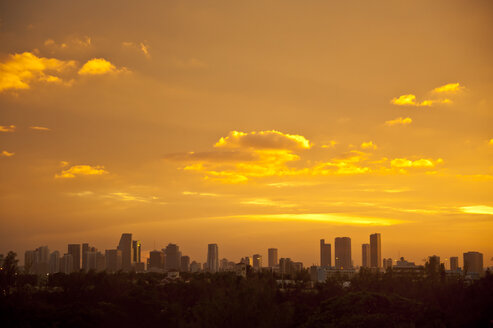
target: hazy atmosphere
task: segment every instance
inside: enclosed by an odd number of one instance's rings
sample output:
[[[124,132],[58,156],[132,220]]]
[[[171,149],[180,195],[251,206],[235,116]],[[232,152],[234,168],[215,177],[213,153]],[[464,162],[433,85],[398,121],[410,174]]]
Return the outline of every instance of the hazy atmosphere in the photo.
[[[0,1],[0,254],[13,250],[19,254],[42,245],[65,250],[68,243],[89,243],[102,249],[115,248],[122,233],[130,232],[141,241],[144,253],[176,242],[189,257],[204,262],[210,242],[219,244],[219,255],[235,261],[254,252],[267,256],[267,247],[278,247],[280,257],[289,256],[308,265],[319,263],[319,238],[351,237],[354,263],[361,264],[361,246],[372,232],[382,233],[382,257],[405,257],[421,265],[425,257],[436,254],[444,259],[470,251],[483,252],[485,267],[493,265],[493,34],[493,1],[346,1],[338,3],[319,1],[82,1]]]

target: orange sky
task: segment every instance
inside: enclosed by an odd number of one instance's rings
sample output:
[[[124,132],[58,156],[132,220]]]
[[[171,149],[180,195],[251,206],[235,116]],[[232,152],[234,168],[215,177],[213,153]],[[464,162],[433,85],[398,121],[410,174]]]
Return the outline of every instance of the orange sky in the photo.
[[[421,264],[424,257],[435,254],[445,258],[469,251],[482,251],[486,265],[493,265],[493,161],[493,4],[488,1],[355,1],[333,2],[309,1],[201,1],[179,2],[90,1],[78,2],[0,1],[0,254],[12,249],[20,253],[44,245],[64,251],[67,243],[88,242],[102,250],[115,247],[122,232],[132,232],[146,251],[178,242],[183,253],[203,263],[208,243],[218,243],[220,256],[234,260],[277,247],[280,257],[290,257],[310,265],[319,261],[318,239],[351,236],[354,264],[361,263],[361,244],[369,241],[369,233],[381,232],[383,257],[404,256]]]

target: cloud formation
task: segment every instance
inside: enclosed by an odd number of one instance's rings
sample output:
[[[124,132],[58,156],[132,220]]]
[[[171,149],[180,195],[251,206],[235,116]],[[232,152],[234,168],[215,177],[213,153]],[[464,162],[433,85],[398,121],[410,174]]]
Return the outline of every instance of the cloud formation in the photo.
[[[429,107],[433,106],[437,104],[451,104],[454,102],[448,98],[436,98],[443,94],[454,94],[458,93],[465,88],[458,83],[450,83],[439,87],[435,88],[429,92],[430,99],[426,99],[420,102],[416,101],[416,95],[412,94],[405,94],[398,97],[394,97],[391,101],[392,104],[399,106]]]
[[[408,125],[412,123],[412,119],[409,117],[404,118],[400,117],[398,117],[398,118],[384,122],[386,126],[403,125]]]
[[[16,126],[14,125],[10,125],[8,126],[0,126],[0,132],[14,132],[16,128]]]
[[[293,150],[306,149],[310,149],[312,145],[306,138],[300,135],[295,135],[287,134],[274,130],[264,131],[246,133],[237,131],[231,131],[228,136],[219,138],[221,139],[213,146],[217,148],[241,148],[264,149]]]
[[[58,74],[68,69],[75,66],[75,61],[70,60],[66,61],[53,58],[38,57],[32,53],[28,52],[10,55],[5,62],[0,62],[0,92],[11,89],[29,89],[33,82],[58,83],[62,83],[63,81]]]
[[[0,152],[0,157],[10,157],[14,155],[16,153],[5,151],[7,150],[2,150],[4,151]]]
[[[63,170],[59,174],[55,174],[55,178],[74,178],[78,176],[101,175],[108,174],[109,172],[105,170],[104,166],[98,165],[94,166],[88,165],[74,165],[67,169]]]
[[[476,205],[472,206],[466,206],[460,207],[460,210],[465,213],[474,214],[480,214],[493,215],[493,207],[484,205]]]
[[[443,163],[443,159],[439,158],[437,160],[429,159],[425,159],[411,160],[404,158],[398,158],[391,160],[391,166],[394,168],[429,168],[434,167],[438,164],[439,164]]]
[[[431,92],[438,93],[456,93],[461,91],[465,88],[458,83],[449,83],[442,86],[436,88]]]
[[[103,58],[95,58],[86,62],[81,68],[78,72],[79,75],[99,75],[111,73],[115,73],[119,71],[112,63],[108,61]]]
[[[376,144],[375,144],[371,141],[367,141],[369,142],[364,142],[361,144],[361,148],[364,149],[376,149],[378,148]]]
[[[30,129],[38,131],[51,131],[51,129],[46,127],[38,126],[33,126],[29,127]]]

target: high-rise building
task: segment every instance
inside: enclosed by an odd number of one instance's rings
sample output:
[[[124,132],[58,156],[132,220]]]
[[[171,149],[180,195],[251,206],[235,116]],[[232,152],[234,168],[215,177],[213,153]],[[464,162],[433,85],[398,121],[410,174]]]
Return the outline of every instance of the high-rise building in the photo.
[[[74,272],[74,267],[73,254],[69,253],[65,254],[64,255],[60,261],[60,271],[66,274],[70,274],[70,273]]]
[[[106,259],[105,254],[100,253],[102,252],[97,252],[97,257],[96,262],[97,260],[96,267],[96,271],[102,271],[106,270]]]
[[[32,250],[28,250],[26,251],[25,252],[24,265],[24,269],[26,273],[31,273],[32,275],[35,271],[36,255],[36,251]]]
[[[207,269],[209,272],[214,273],[218,272],[219,266],[218,245],[216,244],[210,244],[208,245],[207,264]]]
[[[370,244],[362,244],[362,267],[369,268],[370,266],[370,261],[371,255],[370,248]]]
[[[133,240],[135,241],[132,241],[132,262],[135,263],[140,263],[141,261],[141,242],[137,240]]]
[[[347,269],[352,268],[351,249],[351,239],[348,237],[335,237],[335,263],[336,269]]]
[[[370,235],[370,267],[377,268],[381,268],[382,266],[381,249],[381,237],[380,233],[375,233]]]
[[[69,244],[68,247],[68,254],[72,254],[73,272],[79,272],[81,268],[81,245],[79,244]]]
[[[112,249],[110,250],[106,250],[105,253],[106,267],[106,271],[111,272],[118,272],[118,271],[123,269],[123,260],[122,253],[123,253],[121,249]]]
[[[280,258],[279,263],[279,273],[283,275],[291,275],[293,272],[294,274],[294,264],[290,258]]]
[[[383,262],[383,266],[384,270],[386,270],[390,268],[392,268],[393,263],[391,258],[385,259],[384,257]]]
[[[484,274],[483,273],[483,254],[478,252],[468,252],[463,254],[463,263],[464,271],[467,273],[476,273],[480,275]]]
[[[153,270],[151,269],[158,270],[163,270],[164,268],[164,254],[162,251],[154,250],[150,252],[148,270]]]
[[[82,246],[82,269],[87,272],[88,270],[87,260],[87,256],[86,253],[90,251],[88,243],[83,243]]]
[[[130,271],[132,268],[132,234],[130,233],[123,233],[122,235],[118,246],[117,249],[121,250],[122,265],[122,269],[125,271]]]
[[[254,254],[253,257],[253,266],[254,270],[259,271],[262,269],[262,256],[259,254]]]
[[[429,256],[428,261],[428,265],[430,272],[436,272],[438,273],[440,269],[440,257],[435,255],[431,256]]]
[[[60,256],[59,251],[55,251],[50,254],[49,263],[49,273],[52,274],[60,272]]]
[[[325,267],[331,267],[331,244],[329,243],[325,243],[325,239],[321,239],[320,242],[320,266]]]
[[[202,271],[201,270],[201,263],[195,262],[197,261],[192,261],[190,265],[190,272],[194,273]]]
[[[278,265],[278,249],[276,248],[269,248],[268,251],[268,265],[270,268],[274,268],[275,267]]]
[[[450,257],[450,270],[453,271],[457,271],[459,267],[458,262],[458,257]]]
[[[190,270],[190,257],[188,256],[181,256],[181,260],[180,271],[183,272],[189,272]]]
[[[178,245],[169,243],[167,247],[163,250],[165,254],[165,269],[168,271],[179,271],[181,266],[181,252],[179,251],[179,247]]]
[[[98,254],[100,254],[100,252],[95,251],[97,250],[94,250],[90,251],[86,251],[86,266],[83,270],[88,271],[92,270],[97,271],[98,267]]]
[[[39,275],[48,274],[49,272],[49,250],[48,246],[41,246],[36,249],[35,254],[36,258],[35,263],[35,273]]]

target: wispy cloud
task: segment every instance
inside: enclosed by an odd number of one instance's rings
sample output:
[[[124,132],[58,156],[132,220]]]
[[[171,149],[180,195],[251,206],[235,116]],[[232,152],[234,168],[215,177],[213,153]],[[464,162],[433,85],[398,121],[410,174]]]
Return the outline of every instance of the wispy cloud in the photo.
[[[115,65],[103,58],[93,58],[85,63],[78,72],[79,75],[100,75],[112,73],[116,73],[126,71],[127,68],[117,69]]]
[[[493,207],[484,205],[475,205],[473,206],[464,206],[459,208],[462,212],[472,214],[482,214],[493,215]]]
[[[460,92],[465,88],[458,83],[449,83],[442,86],[436,88],[431,92],[436,93],[455,93]]]
[[[14,132],[16,128],[16,126],[14,125],[10,125],[8,126],[0,126],[0,132]]]
[[[51,129],[47,127],[37,126],[33,126],[29,127],[30,129],[38,131],[51,131]]]
[[[0,157],[13,157],[11,156],[15,155],[15,153],[6,151],[7,150],[2,150],[4,151],[0,152]]]
[[[67,169],[63,170],[59,173],[55,174],[55,178],[74,178],[80,176],[102,175],[110,173],[106,170],[105,170],[104,166],[98,165],[94,166],[88,165],[74,165]]]
[[[454,102],[448,98],[440,98],[440,95],[445,94],[457,94],[465,88],[458,83],[450,83],[439,87],[435,88],[428,93],[429,98],[422,101],[417,101],[416,95],[412,94],[405,94],[398,97],[393,98],[391,101],[392,104],[400,106],[428,107],[441,104],[451,104]]]
[[[403,117],[398,117],[398,118],[384,122],[386,126],[403,125],[408,125],[412,123],[412,119],[409,117],[401,118]]]

